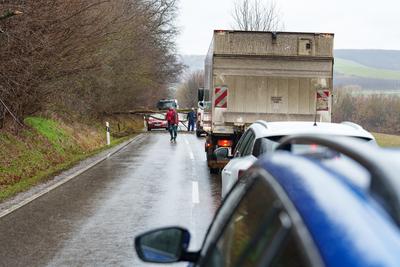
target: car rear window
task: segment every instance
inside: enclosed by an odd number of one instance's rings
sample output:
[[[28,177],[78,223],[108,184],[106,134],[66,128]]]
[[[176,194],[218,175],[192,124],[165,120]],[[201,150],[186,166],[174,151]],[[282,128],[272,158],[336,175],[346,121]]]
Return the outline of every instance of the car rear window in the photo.
[[[315,144],[292,144],[290,148],[291,153],[296,154],[318,154],[327,156],[332,157],[337,155],[327,148],[322,146],[319,146]],[[281,140],[287,136],[281,136],[271,136],[263,138],[260,150],[260,154],[275,150],[278,145],[279,145]],[[356,138],[363,141],[368,142],[374,143],[376,142],[372,139],[352,136],[348,137]],[[338,136],[332,135],[331,138],[340,137]]]

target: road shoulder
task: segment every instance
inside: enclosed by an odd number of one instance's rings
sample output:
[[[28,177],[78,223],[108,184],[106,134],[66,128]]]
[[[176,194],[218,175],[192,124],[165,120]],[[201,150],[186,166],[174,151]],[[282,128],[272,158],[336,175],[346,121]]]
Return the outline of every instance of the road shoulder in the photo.
[[[33,187],[27,191],[22,192],[0,204],[0,218],[4,217],[23,206],[40,197],[54,189],[64,184],[73,179],[80,174],[88,170],[106,159],[116,153],[120,151],[130,144],[142,138],[144,136],[140,134],[116,146],[109,149],[103,151],[98,154],[81,161],[69,170],[64,171],[50,180],[44,183],[42,183]]]

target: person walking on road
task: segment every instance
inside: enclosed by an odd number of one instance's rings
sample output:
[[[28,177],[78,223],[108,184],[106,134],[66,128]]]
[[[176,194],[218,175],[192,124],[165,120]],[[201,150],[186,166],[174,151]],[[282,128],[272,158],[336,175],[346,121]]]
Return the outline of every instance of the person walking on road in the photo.
[[[171,137],[170,141],[176,142],[177,132],[179,121],[178,113],[171,107],[166,114],[166,119],[168,123],[168,127]]]
[[[193,107],[190,112],[187,114],[188,126],[188,131],[194,131],[194,127],[196,120],[196,115],[195,110]]]

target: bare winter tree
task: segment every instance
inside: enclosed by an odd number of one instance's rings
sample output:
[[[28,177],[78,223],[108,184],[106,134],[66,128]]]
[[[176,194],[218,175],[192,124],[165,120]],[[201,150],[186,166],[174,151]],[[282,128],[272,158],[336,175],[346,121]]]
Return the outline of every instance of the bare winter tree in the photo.
[[[176,0],[76,0],[72,1],[58,0],[43,0],[39,1],[0,1],[0,18],[17,15],[6,10],[21,10],[23,15],[10,19],[0,19],[0,98],[21,122],[26,116],[41,112],[75,112],[81,115],[95,115],[153,105],[156,100],[166,95],[169,84],[176,82],[182,69],[177,57],[175,38],[178,33],[175,23],[178,9]],[[6,119],[0,109],[0,122]]]
[[[233,28],[246,31],[274,31],[283,30],[284,26],[281,20],[281,15],[276,4],[273,0],[270,1],[268,0],[263,1],[259,0],[236,0],[234,3],[234,7],[232,12],[232,16],[234,23]]]
[[[180,104],[180,106],[186,108],[197,107],[198,88],[203,87],[204,87],[204,71],[200,70],[199,71],[195,71],[188,74],[187,74],[185,79],[183,83],[178,86],[176,93],[176,97],[178,100]]]

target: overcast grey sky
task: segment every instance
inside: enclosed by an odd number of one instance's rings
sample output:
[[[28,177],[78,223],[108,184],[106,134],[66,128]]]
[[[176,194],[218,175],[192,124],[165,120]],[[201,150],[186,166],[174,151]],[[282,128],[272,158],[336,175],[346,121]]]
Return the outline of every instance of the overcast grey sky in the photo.
[[[276,0],[282,16],[286,31],[325,32],[335,33],[335,49],[347,48],[366,49],[391,49],[400,50],[400,0],[335,0],[331,1],[325,0]],[[231,14],[234,0],[180,0],[180,8],[178,22],[181,32],[178,42],[179,52],[183,54],[206,54],[209,46],[213,29],[231,29],[232,21]]]

